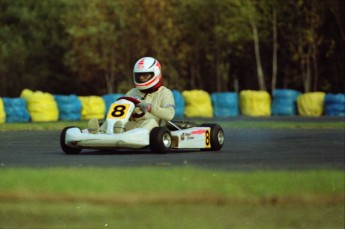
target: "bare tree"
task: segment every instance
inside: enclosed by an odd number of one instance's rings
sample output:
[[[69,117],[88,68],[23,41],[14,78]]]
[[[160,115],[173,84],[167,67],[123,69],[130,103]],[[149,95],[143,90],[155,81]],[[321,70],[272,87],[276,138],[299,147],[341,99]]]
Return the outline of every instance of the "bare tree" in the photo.
[[[265,78],[261,61],[260,52],[260,45],[258,28],[257,24],[256,11],[254,3],[250,0],[247,1],[248,11],[248,16],[250,25],[252,30],[253,40],[257,69],[257,74],[259,86],[260,91],[261,90],[266,90]]]
[[[271,91],[275,90],[276,86],[277,76],[277,71],[278,67],[277,62],[278,43],[277,38],[277,11],[275,7],[273,7],[272,12],[272,30],[273,36],[272,41],[273,39],[273,44],[272,51],[273,49],[272,58],[272,76],[271,87]]]

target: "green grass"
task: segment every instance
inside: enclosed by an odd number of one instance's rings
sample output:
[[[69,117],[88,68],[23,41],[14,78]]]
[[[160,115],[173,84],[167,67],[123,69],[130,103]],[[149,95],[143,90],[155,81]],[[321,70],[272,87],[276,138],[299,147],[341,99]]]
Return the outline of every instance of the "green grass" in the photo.
[[[80,202],[65,203],[61,204],[42,202],[27,202],[29,203],[0,204],[0,228],[50,228],[110,228],[131,229],[135,228],[152,229],[158,229],[165,228],[169,229],[184,228],[213,229],[246,228],[250,229],[254,228],[259,229],[293,229],[298,228],[329,229],[343,229],[344,223],[343,212],[343,204],[325,205],[320,206],[314,205],[255,206],[239,204],[225,205],[197,205],[189,204],[161,205],[98,205]]]
[[[340,171],[312,171],[298,172],[290,171],[272,172],[264,171],[256,173],[211,171],[186,167],[168,168],[143,168],[125,168],[121,169],[101,168],[59,168],[37,169],[13,168],[1,169],[0,192],[23,192],[28,194],[44,192],[62,195],[72,194],[83,195],[103,195],[107,196],[113,194],[143,193],[147,194],[152,193],[209,193],[223,195],[231,194],[231,197],[240,198],[247,198],[251,197],[259,198],[269,196],[280,196],[298,195],[302,192],[305,195],[322,194],[341,194],[344,190],[344,174]]]
[[[27,225],[40,228],[101,228],[105,227],[116,228],[226,228],[232,227],[239,228],[340,228],[344,223],[344,171],[329,170],[311,171],[285,171],[271,172],[267,171],[247,172],[232,172],[203,170],[189,167],[157,168],[145,167],[143,168],[124,168],[118,169],[106,168],[49,168],[41,169],[11,168],[1,169],[0,190],[0,228],[13,227],[23,227]]]
[[[69,126],[77,126],[82,128],[86,128],[87,126],[87,121],[63,121],[59,122],[38,122],[18,123],[8,123],[0,124],[0,131],[21,131],[40,130],[62,130],[64,127]]]
[[[251,129],[256,128],[263,129],[261,128],[278,129],[345,129],[345,122],[316,122],[318,121],[312,122],[290,121],[234,121],[232,122],[217,122],[224,128],[230,128],[235,129],[246,128]]]

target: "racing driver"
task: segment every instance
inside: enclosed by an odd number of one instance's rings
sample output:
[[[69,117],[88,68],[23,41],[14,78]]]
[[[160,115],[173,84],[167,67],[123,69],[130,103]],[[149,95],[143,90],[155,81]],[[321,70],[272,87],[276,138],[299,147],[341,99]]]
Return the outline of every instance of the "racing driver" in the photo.
[[[141,101],[136,106],[145,114],[141,117],[137,118],[131,118],[125,127],[126,131],[136,128],[145,128],[150,131],[155,127],[163,125],[163,122],[172,120],[175,114],[175,104],[173,95],[171,90],[162,85],[162,76],[160,63],[155,58],[149,57],[140,58],[135,64],[133,71],[133,78],[135,87],[129,90],[126,94],[126,96],[137,98]],[[98,119],[89,119],[88,127],[90,133],[98,133],[99,131]],[[100,130],[104,131],[104,126],[102,126]]]

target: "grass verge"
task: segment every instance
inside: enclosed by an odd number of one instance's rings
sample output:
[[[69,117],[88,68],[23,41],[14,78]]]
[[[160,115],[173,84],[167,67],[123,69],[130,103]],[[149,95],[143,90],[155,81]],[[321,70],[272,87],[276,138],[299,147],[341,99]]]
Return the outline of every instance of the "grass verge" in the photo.
[[[38,122],[18,123],[8,123],[0,124],[0,131],[22,131],[43,130],[62,130],[64,127],[69,126],[77,126],[82,128],[86,128],[87,126],[87,122],[85,121],[62,121],[60,122]]]
[[[249,172],[229,172],[203,170],[189,167],[171,168],[148,168],[123,168],[119,169],[103,168],[47,168],[41,169],[9,168],[1,169],[0,190],[0,228],[15,227],[24,228],[28,225],[39,228],[86,228],[163,228],[270,228],[341,228],[344,224],[344,171],[323,170],[315,171],[285,171],[271,172],[267,171]]]
[[[272,129],[345,129],[345,122],[319,122],[315,121],[311,122],[289,121],[260,121],[236,121],[234,122],[219,122],[219,123],[223,128],[238,129],[244,128],[251,129],[263,129],[267,128]]]

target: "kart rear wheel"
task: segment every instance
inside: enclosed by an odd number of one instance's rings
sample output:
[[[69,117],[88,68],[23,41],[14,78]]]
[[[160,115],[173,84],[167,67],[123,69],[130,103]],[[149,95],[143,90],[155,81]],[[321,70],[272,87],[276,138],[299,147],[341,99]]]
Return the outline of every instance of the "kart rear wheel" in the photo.
[[[169,129],[165,127],[156,127],[152,129],[150,133],[150,148],[153,153],[163,154],[168,152],[170,149],[172,142],[172,138]]]
[[[60,145],[62,149],[65,152],[63,153],[70,154],[78,154],[80,153],[82,149],[80,148],[73,148],[65,144],[66,132],[67,130],[71,128],[76,128],[73,126],[68,126],[70,127],[65,127],[62,131],[60,137]]]
[[[222,147],[224,143],[224,132],[222,128],[219,125],[215,124],[203,124],[200,126],[205,127],[210,127],[211,131],[210,136],[211,148],[207,149],[203,149],[201,150],[210,151],[219,151]]]

